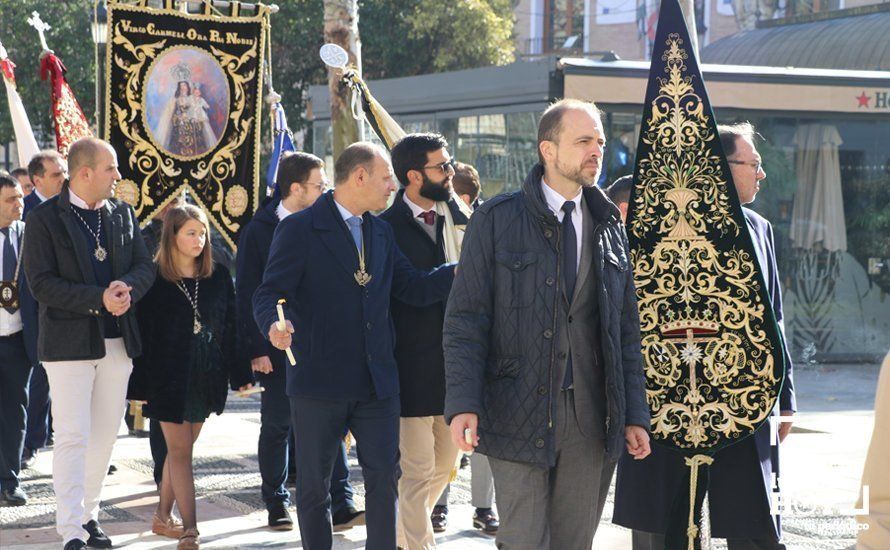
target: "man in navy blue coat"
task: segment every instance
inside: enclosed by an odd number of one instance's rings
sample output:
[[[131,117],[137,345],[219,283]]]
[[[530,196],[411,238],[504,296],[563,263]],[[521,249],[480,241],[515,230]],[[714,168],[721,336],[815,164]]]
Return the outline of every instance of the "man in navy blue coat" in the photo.
[[[786,548],[779,541],[781,533],[779,516],[770,515],[770,504],[778,487],[779,461],[779,446],[771,438],[771,428],[767,422],[751,436],[716,453],[710,471],[709,494],[711,533],[714,538],[727,538],[729,550],[778,550]],[[621,460],[618,467],[613,522],[633,529],[633,550],[662,550],[672,502],[688,469],[680,453],[664,447],[655,445],[649,458],[643,461]],[[742,123],[731,126],[719,126],[718,130],[730,167],[740,203],[749,204],[753,201],[766,175],[762,168],[761,158],[754,145],[755,131],[749,123]],[[773,232],[770,223],[752,210],[743,209],[778,324],[782,327],[783,316],[781,292],[774,250]],[[791,358],[783,341],[786,371],[777,409],[783,415],[792,415],[796,409]],[[790,433],[791,422],[782,422],[777,430],[780,443]]]
[[[310,154],[301,152],[285,152],[280,161],[277,174],[278,196],[268,200],[256,213],[243,231],[239,241],[237,260],[236,293],[239,336],[251,361],[252,369],[266,390],[262,393],[261,424],[258,446],[258,461],[262,480],[261,493],[268,512],[268,526],[274,530],[290,530],[294,526],[287,509],[290,498],[285,485],[288,468],[288,443],[291,419],[290,403],[286,394],[286,355],[271,345],[252,319],[252,297],[262,279],[277,224],[290,214],[304,210],[314,204],[328,185],[322,159]],[[353,500],[353,489],[350,485],[345,443],[341,441],[341,448],[335,463],[331,490],[333,521],[336,529],[350,526],[363,519],[363,512],[356,510]]]
[[[287,393],[290,398],[295,436],[297,510],[303,546],[309,550],[331,549],[332,542],[329,487],[334,460],[345,429],[350,429],[357,443],[366,490],[367,547],[371,550],[392,550],[396,545],[396,516],[399,469],[399,378],[393,351],[394,337],[389,308],[391,296],[418,307],[446,300],[454,276],[453,265],[441,266],[427,273],[416,270],[396,246],[391,226],[369,213],[384,209],[396,185],[387,152],[371,143],[355,143],[344,150],[335,164],[335,190],[325,194],[311,207],[280,222],[274,236],[263,281],[254,296],[254,318],[276,349],[292,348],[297,364],[287,369]],[[286,299],[287,330],[278,330],[276,306],[280,298]]]

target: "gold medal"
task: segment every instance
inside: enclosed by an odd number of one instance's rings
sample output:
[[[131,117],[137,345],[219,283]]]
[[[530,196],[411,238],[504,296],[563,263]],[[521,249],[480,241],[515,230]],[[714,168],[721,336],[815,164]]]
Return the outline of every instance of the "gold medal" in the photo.
[[[14,310],[19,308],[19,290],[15,281],[0,281],[0,307]]]
[[[371,281],[372,276],[365,271],[364,266],[361,266],[359,270],[354,273],[354,277],[356,281],[360,286],[365,287]]]
[[[107,255],[107,252],[105,248],[101,246],[99,246],[95,249],[94,253],[94,257],[98,260],[96,261],[102,262],[106,259]]]

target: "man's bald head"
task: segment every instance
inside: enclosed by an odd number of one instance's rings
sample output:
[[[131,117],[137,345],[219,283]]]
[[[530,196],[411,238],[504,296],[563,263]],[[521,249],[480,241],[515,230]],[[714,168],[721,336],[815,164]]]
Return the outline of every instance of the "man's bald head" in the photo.
[[[68,154],[68,171],[72,178],[77,177],[79,171],[85,167],[92,169],[96,169],[100,154],[106,151],[115,152],[110,144],[100,139],[92,137],[86,137],[78,140],[70,146]]]

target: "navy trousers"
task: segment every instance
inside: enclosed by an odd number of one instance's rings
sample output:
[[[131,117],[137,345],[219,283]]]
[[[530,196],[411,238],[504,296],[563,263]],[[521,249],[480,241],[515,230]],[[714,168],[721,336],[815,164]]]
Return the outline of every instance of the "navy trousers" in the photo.
[[[29,400],[27,412],[27,427],[24,447],[33,451],[39,450],[46,446],[50,427],[50,399],[48,378],[42,364],[38,364],[33,370],[29,390]]]
[[[331,400],[292,397],[291,401],[292,419],[294,428],[297,481],[296,488],[296,505],[303,547],[308,550],[331,550],[332,538],[330,481],[344,431],[350,429],[356,441],[358,462],[362,469],[366,491],[367,550],[391,550],[396,547],[396,518],[398,494],[399,464],[399,425],[400,399],[396,396],[384,399],[373,398],[366,401]]]
[[[28,398],[28,389],[32,368],[26,353],[22,331],[10,336],[0,337],[0,489],[11,490],[19,486],[19,476],[25,435]]]
[[[257,379],[265,389],[261,396],[261,425],[258,446],[258,461],[262,481],[261,488],[262,498],[268,510],[280,505],[289,506],[290,496],[285,485],[291,452],[292,436],[290,401],[285,392],[286,385],[285,366],[274,364],[272,373],[267,374],[257,373]],[[340,449],[335,459],[330,489],[332,514],[349,507],[355,507],[353,499],[354,491],[350,483],[345,442],[341,442]]]

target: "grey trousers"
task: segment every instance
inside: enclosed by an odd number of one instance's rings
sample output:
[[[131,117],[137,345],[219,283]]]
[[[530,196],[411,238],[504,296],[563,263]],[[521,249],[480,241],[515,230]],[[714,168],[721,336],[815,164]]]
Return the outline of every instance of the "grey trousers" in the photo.
[[[470,458],[471,478],[471,503],[474,508],[492,508],[494,499],[494,484],[491,469],[489,465],[488,458],[484,455],[477,453],[473,453]],[[450,483],[444,489],[436,505],[439,506],[447,506],[448,502]]]
[[[580,432],[575,412],[573,390],[559,393],[554,421],[556,453],[556,466],[548,468],[489,457],[497,493],[500,524],[496,542],[498,548],[506,550],[591,550],[595,532],[599,523],[615,466],[614,462],[606,460],[604,439],[588,438]]]
[[[728,550],[785,550],[785,546],[776,540],[768,539],[727,539]],[[664,550],[665,546],[665,536],[660,534],[650,533],[633,529],[632,534],[632,550]]]

